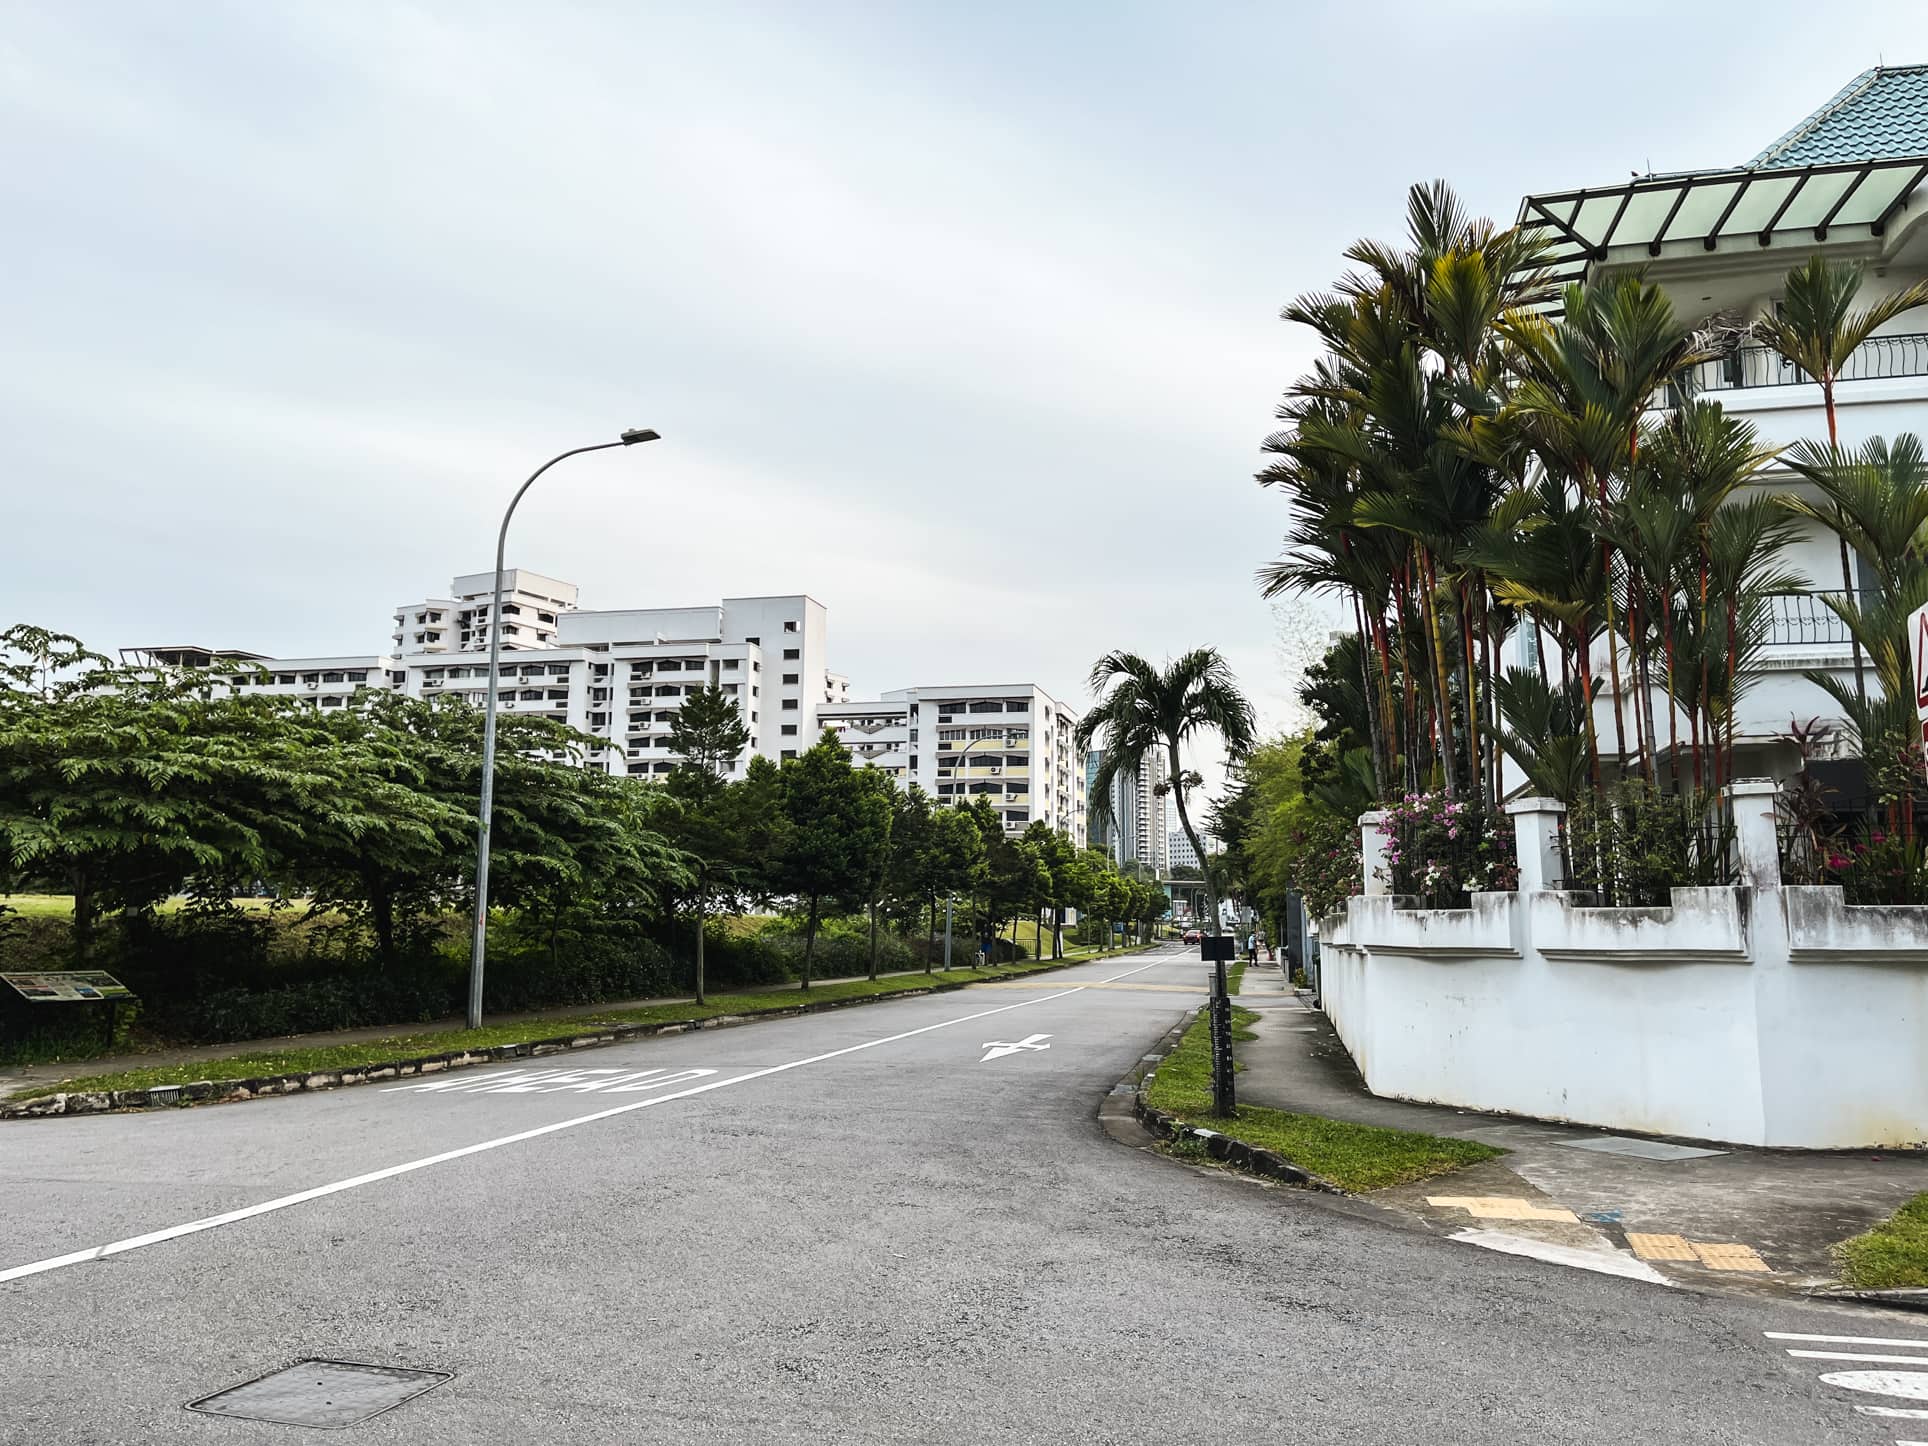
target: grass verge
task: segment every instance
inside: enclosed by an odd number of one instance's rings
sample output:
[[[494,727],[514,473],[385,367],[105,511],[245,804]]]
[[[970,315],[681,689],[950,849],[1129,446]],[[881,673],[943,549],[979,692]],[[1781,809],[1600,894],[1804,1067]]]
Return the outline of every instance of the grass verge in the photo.
[[[1146,1095],[1149,1103],[1191,1124],[1225,1133],[1249,1145],[1272,1150],[1290,1162],[1350,1192],[1361,1193],[1434,1176],[1495,1157],[1505,1152],[1478,1142],[1337,1121],[1252,1105],[1239,1105],[1232,1120],[1213,1116],[1208,1022],[1203,1011],[1184,1034],[1178,1047],[1157,1068]],[[1234,1008],[1235,1039],[1254,1037],[1245,1027],[1259,1016]]]
[[[707,1004],[672,1002],[629,1009],[591,1010],[571,1015],[552,1015],[472,1030],[459,1028],[403,1033],[368,1041],[276,1050],[256,1050],[228,1056],[72,1078],[33,1086],[6,1097],[9,1102],[64,1092],[143,1089],[154,1086],[333,1071],[431,1055],[565,1037],[616,1024],[664,1024],[779,1011],[803,1004],[887,997],[940,984],[970,984],[1018,977],[1046,969],[1109,957],[1109,953],[1090,952],[1062,961],[1030,961],[982,970],[959,969],[817,985],[805,991],[795,987],[711,995]]]
[[[1881,1290],[1928,1287],[1928,1191],[1914,1197],[1889,1219],[1868,1232],[1837,1244],[1832,1249],[1844,1283],[1858,1290]]]

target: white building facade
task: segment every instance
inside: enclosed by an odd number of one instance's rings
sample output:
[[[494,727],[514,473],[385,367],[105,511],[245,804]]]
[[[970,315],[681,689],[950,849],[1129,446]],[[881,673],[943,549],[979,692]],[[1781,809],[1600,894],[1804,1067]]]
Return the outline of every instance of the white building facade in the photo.
[[[489,628],[502,628],[497,705],[504,712],[548,717],[604,742],[584,762],[618,774],[655,776],[669,773],[680,758],[668,745],[668,731],[685,696],[712,684],[734,699],[753,740],[734,770],[739,777],[754,754],[780,763],[816,740],[818,708],[848,696],[848,680],[826,669],[826,609],[807,595],[731,598],[706,608],[581,610],[576,585],[519,569],[505,570],[502,616],[492,619],[493,573],[454,578],[449,596],[396,608],[393,635],[403,646],[393,654],[279,659],[251,653],[183,646],[123,650],[129,661],[236,669],[231,681],[243,694],[300,697],[319,709],[352,706],[359,694],[397,692],[415,698],[460,697],[480,705],[488,685]]]
[[[1020,833],[1034,821],[1042,821],[1083,848],[1086,841],[1086,784],[1084,760],[1072,737],[1079,715],[1034,684],[918,686],[885,693],[877,700],[827,704],[819,710],[819,723],[836,734],[856,763],[888,772],[904,787],[915,781],[940,804],[959,804],[983,797],[1000,811],[1008,832]]]
[[[1815,254],[1868,267],[1859,306],[1928,275],[1928,66],[1877,67],[1856,78],[1824,106],[1743,166],[1655,176],[1525,198],[1519,218],[1553,243],[1556,279],[1567,282],[1636,269],[1666,292],[1680,320],[1696,326],[1724,352],[1662,398],[1664,408],[1686,395],[1708,398],[1756,428],[1762,443],[1827,442],[1828,432],[1820,385],[1747,335],[1751,323],[1776,311],[1787,272]],[[1776,596],[1761,677],[1741,699],[1737,715],[1737,772],[1784,777],[1797,766],[1798,752],[1787,736],[1794,720],[1840,720],[1837,704],[1801,674],[1818,669],[1851,683],[1854,673],[1849,635],[1822,596],[1865,585],[1860,573],[1844,582],[1836,538],[1811,522],[1781,561],[1807,578],[1807,590]],[[1870,437],[1928,433],[1928,308],[1899,315],[1854,353],[1834,388],[1840,445],[1852,451]],[[1770,467],[1749,490],[1815,496],[1814,489],[1783,467]],[[1613,701],[1602,640],[1595,724],[1610,737]],[[1660,737],[1667,736],[1665,696],[1653,705]],[[1512,643],[1512,661],[1525,661],[1521,636]]]

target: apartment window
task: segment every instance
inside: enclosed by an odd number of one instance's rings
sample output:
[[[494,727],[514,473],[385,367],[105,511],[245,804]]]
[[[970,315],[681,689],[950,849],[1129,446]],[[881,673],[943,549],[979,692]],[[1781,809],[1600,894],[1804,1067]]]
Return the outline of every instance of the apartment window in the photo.
[[[799,707],[799,702],[795,699],[785,699],[781,701],[780,707],[784,711],[796,711]]]
[[[642,774],[646,772],[648,764],[640,762],[631,762],[627,764],[627,772],[632,775]]]
[[[797,685],[799,682],[799,675],[794,673],[788,673],[783,675],[781,680],[784,685]]]
[[[785,736],[795,736],[798,732],[798,725],[792,724],[783,724],[780,729],[781,734]]]
[[[752,671],[760,673],[760,661],[752,661]]]
[[[521,611],[519,605],[512,603],[505,603],[502,607],[502,614],[505,616],[521,616]]]
[[[669,762],[659,761],[653,765],[653,772],[657,774],[667,774],[673,772],[675,765]]]
[[[752,688],[752,697],[760,696],[760,687],[753,685]]]
[[[737,695],[740,691],[740,685],[733,683],[721,685],[722,691],[727,695]]]
[[[746,638],[746,642],[753,645],[760,645],[760,637],[751,636]]]
[[[547,689],[547,700],[552,701],[567,701],[569,694],[567,689],[553,689]]]
[[[795,620],[786,620],[783,624],[783,628],[785,632],[795,634],[798,630],[798,622]]]
[[[750,715],[750,721],[754,726],[759,720],[759,716],[756,712],[752,711]]]
[[[676,659],[663,659],[657,665],[659,672],[679,671],[683,665],[681,661]]]
[[[552,625],[556,622],[556,618],[554,614],[538,611],[537,616],[539,622]]]
[[[739,660],[735,659],[726,659],[721,661],[721,667],[725,670],[736,670],[739,666]]]
[[[567,664],[558,664],[550,666],[548,670],[550,676],[555,677],[568,677],[570,669]]]
[[[289,685],[296,683],[296,675],[291,673],[276,675],[274,681],[280,684]]]
[[[909,768],[914,771],[917,769],[919,761],[918,755],[912,754],[909,758]]]
[[[783,749],[780,754],[780,760],[794,760],[797,756],[797,750],[793,749]]]
[[[1004,706],[1001,702],[993,701],[976,701],[968,704],[966,709],[967,713],[974,714],[997,713],[1004,711]]]
[[[783,650],[783,658],[787,661],[800,659],[800,649],[791,648]]]

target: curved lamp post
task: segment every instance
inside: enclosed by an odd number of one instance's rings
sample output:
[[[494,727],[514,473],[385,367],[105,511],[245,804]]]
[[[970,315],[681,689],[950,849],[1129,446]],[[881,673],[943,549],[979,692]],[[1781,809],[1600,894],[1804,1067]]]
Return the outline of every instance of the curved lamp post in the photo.
[[[537,468],[515,493],[504,514],[498,536],[492,605],[489,617],[490,639],[479,812],[475,897],[467,1021],[469,1029],[479,1028],[482,1020],[488,898],[488,878],[502,622],[502,600],[507,529],[518,503],[537,479],[558,462],[583,453],[628,446],[660,439],[654,430],[639,428],[624,431],[617,440],[567,450]]]

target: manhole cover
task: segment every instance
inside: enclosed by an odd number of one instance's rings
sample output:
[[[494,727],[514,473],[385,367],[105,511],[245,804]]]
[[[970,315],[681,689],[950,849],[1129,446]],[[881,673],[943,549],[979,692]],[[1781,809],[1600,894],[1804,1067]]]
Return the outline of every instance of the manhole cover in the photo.
[[[190,1403],[186,1409],[209,1414],[294,1425],[334,1429],[356,1425],[405,1402],[452,1378],[451,1374],[323,1359],[308,1359]]]

